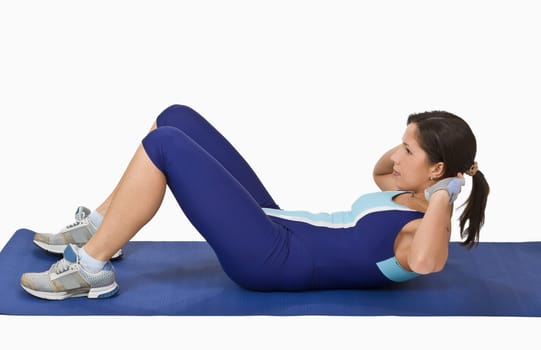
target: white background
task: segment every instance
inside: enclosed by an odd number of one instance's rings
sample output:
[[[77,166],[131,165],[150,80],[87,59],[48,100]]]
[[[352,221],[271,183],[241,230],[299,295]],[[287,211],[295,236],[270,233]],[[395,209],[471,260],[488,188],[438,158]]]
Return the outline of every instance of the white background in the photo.
[[[97,206],[115,185],[136,147],[160,111],[174,103],[188,104],[208,118],[243,153],[282,208],[321,211],[345,210],[362,193],[377,190],[370,175],[378,156],[400,141],[408,114],[441,108],[465,117],[478,137],[478,163],[492,187],[481,241],[535,241],[541,238],[536,224],[538,189],[536,185],[538,132],[540,67],[539,36],[541,25],[533,1],[372,1],[231,1],[21,1],[0,3],[0,112],[1,120],[0,155],[3,163],[0,173],[0,248],[19,227],[51,232],[72,221],[76,205]],[[435,335],[443,346],[462,343],[513,345],[526,341],[538,324],[536,319],[495,318],[235,317],[222,318],[196,317],[0,317],[0,340],[39,344],[56,343],[64,336],[80,345],[93,329],[110,336],[109,345],[204,344],[250,346],[249,335],[256,337],[253,347],[302,346],[360,346],[384,340],[397,346],[410,347]],[[134,239],[138,240],[200,240],[168,192],[160,212]],[[460,239],[455,229],[452,240]]]

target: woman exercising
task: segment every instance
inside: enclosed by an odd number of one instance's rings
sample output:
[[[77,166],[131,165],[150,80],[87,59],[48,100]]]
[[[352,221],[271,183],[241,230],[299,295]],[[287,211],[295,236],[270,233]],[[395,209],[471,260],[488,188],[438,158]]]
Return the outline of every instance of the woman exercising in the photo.
[[[62,299],[73,297],[105,298],[115,295],[119,289],[110,260],[122,254],[122,248],[157,212],[168,186],[188,219],[213,249],[224,271],[231,279],[244,288],[261,291],[292,291],[383,287],[442,270],[447,261],[453,205],[465,182],[464,173],[472,177],[471,192],[460,215],[459,224],[463,245],[469,248],[476,246],[484,219],[489,186],[482,172],[478,170],[476,160],[476,139],[467,123],[459,117],[442,110],[409,115],[401,144],[384,153],[374,167],[373,177],[381,192],[366,194],[356,200],[349,211],[329,213],[281,210],[251,168],[234,148],[207,120],[187,106],[173,105],[162,112],[140,144],[117,186],[106,200],[94,210],[81,207],[77,210],[75,223],[54,234],[35,233],[34,243],[47,251],[64,254],[48,271],[23,273],[20,282],[22,287],[33,296],[48,299]]]

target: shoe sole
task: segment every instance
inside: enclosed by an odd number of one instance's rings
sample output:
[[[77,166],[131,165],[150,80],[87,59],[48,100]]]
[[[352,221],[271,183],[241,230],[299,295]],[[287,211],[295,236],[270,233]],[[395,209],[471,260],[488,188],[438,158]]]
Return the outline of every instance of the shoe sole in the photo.
[[[48,252],[58,255],[62,255],[66,247],[66,245],[50,245],[39,241],[33,240],[33,243],[39,247],[40,248]],[[122,249],[119,249],[112,257],[111,259],[116,259],[120,258],[123,254]]]
[[[86,297],[92,299],[97,299],[108,298],[113,296],[117,294],[119,290],[118,284],[114,281],[111,285],[103,287],[96,288],[92,288],[89,290],[76,290],[61,292],[49,292],[37,291],[29,288],[21,284],[21,286],[25,291],[34,296],[42,299],[53,300],[63,300],[68,298],[81,297]]]

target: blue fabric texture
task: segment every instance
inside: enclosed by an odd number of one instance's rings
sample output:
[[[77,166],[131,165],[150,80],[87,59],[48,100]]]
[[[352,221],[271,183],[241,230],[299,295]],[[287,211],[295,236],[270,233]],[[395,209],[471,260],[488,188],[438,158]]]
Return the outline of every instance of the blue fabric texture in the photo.
[[[249,165],[230,143],[205,119],[190,107],[175,104],[163,111],[157,118],[157,128],[149,133],[142,141],[144,148],[151,160],[166,177],[168,185],[184,213],[213,249],[227,275],[243,287],[260,291],[300,291],[317,289],[374,288],[398,281],[388,278],[392,273],[381,271],[389,266],[378,263],[394,256],[394,242],[402,227],[412,220],[420,219],[424,215],[394,203],[392,198],[402,192],[379,192],[361,196],[352,206],[351,211],[328,214],[312,214],[300,211],[293,212],[281,210]]]

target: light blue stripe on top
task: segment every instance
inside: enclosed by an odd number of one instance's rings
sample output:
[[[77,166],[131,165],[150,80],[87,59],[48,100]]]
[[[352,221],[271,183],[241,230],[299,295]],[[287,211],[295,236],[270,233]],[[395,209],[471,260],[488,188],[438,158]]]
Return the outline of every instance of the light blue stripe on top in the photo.
[[[412,210],[393,201],[393,197],[405,191],[385,191],[366,194],[358,198],[353,204],[350,211],[342,211],[330,213],[313,213],[306,211],[290,211],[278,209],[263,208],[264,212],[268,215],[295,221],[305,222],[317,226],[322,226],[336,228],[341,228],[352,227],[364,216],[370,213],[386,210],[403,210],[410,211]]]
[[[379,262],[376,264],[382,273],[390,280],[396,282],[403,282],[414,278],[420,276],[416,272],[408,271],[401,266],[395,256]]]

